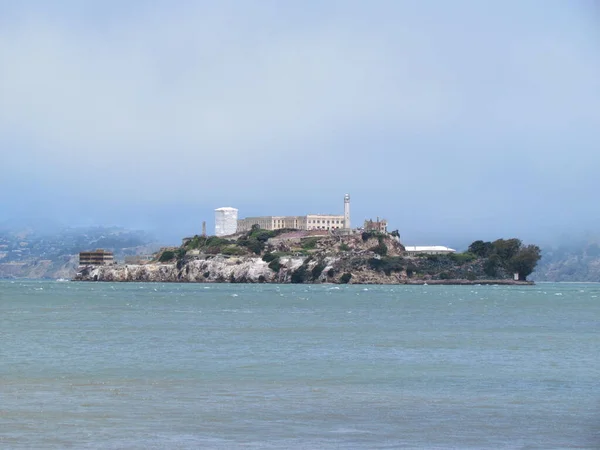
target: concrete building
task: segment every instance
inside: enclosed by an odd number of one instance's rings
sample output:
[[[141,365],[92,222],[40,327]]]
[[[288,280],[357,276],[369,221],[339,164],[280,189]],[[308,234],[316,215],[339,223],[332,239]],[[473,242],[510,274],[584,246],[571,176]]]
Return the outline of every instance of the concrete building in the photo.
[[[387,231],[387,221],[384,219],[380,219],[378,217],[376,221],[370,220],[372,219],[366,220],[365,219],[364,226],[364,230],[367,231],[373,231],[382,233],[386,233]]]
[[[346,229],[350,230],[350,198],[349,194],[345,194],[344,199],[344,215],[320,214],[310,214],[303,216],[264,216],[244,218],[237,221],[237,232],[244,232],[249,231],[254,225],[258,225],[261,229],[270,230],[286,229],[309,230],[321,230],[330,231]]]
[[[305,216],[261,216],[257,217],[251,217],[237,220],[237,232],[245,232],[251,230],[252,226],[257,225],[262,229],[268,230],[289,229],[298,229],[305,230]]]
[[[314,214],[310,214],[306,216],[306,230],[326,230],[331,231],[344,228],[345,215],[330,215]]]
[[[350,196],[349,194],[345,194],[344,199],[344,226],[343,228],[347,230],[351,229],[350,212]]]
[[[454,253],[456,252],[456,250],[443,246],[405,246],[405,251],[410,255],[421,254],[438,255]]]
[[[87,251],[79,253],[79,265],[105,265],[114,264],[114,258],[113,253],[102,249],[98,249],[94,251]]]
[[[215,209],[215,236],[225,236],[234,234],[237,232],[238,212],[237,208],[225,207]]]
[[[344,216],[337,215],[310,214],[305,216],[264,216],[239,219],[237,228],[238,232],[242,232],[249,231],[254,225],[258,225],[261,229],[270,230],[288,229],[307,230],[324,230],[331,231],[344,228]]]

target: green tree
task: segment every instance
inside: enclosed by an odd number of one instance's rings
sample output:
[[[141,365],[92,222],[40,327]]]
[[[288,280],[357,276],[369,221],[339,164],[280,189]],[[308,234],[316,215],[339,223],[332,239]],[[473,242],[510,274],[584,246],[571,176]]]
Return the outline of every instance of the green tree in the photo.
[[[492,243],[493,251],[503,262],[507,262],[512,258],[517,255],[522,246],[522,242],[518,239],[514,238],[509,240],[499,239]]]
[[[483,267],[483,269],[485,274],[490,277],[495,277],[497,274],[499,263],[499,259],[496,255],[492,255],[484,262]]]
[[[539,247],[535,245],[529,245],[521,248],[507,263],[507,269],[515,273],[519,273],[519,280],[525,281],[529,275],[533,272],[537,264],[541,257],[541,251]]]
[[[479,257],[488,257],[493,250],[493,246],[491,242],[485,242],[481,240],[477,240],[472,243],[469,247],[467,252],[478,256]]]

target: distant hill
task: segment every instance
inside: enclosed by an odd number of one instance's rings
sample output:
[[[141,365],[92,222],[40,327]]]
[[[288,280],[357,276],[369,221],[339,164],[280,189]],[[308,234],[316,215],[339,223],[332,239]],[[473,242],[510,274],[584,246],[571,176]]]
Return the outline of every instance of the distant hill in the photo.
[[[593,238],[589,238],[579,241],[552,247],[548,246],[542,249],[542,258],[532,276],[536,281],[577,282],[600,282],[600,243]]]
[[[118,227],[89,227],[75,228],[63,227],[41,228],[35,225],[28,225],[4,223],[0,230],[0,278],[27,278],[31,279],[42,278],[69,278],[74,276],[78,262],[78,252],[86,250],[101,248],[113,251],[117,259],[121,259],[128,255],[149,254],[158,248],[152,236],[142,231],[125,229]]]

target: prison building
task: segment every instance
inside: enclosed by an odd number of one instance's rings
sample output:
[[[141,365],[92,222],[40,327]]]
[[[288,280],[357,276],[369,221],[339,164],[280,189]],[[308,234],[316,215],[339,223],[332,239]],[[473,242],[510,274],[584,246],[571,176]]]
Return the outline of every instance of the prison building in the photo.
[[[378,217],[376,221],[370,220],[372,219],[366,220],[365,219],[364,226],[364,230],[367,231],[372,231],[382,233],[386,233],[387,231],[387,221],[384,219],[380,219]]]
[[[114,263],[114,257],[112,252],[101,249],[96,249],[98,250],[92,251],[79,252],[79,265],[108,265]]]

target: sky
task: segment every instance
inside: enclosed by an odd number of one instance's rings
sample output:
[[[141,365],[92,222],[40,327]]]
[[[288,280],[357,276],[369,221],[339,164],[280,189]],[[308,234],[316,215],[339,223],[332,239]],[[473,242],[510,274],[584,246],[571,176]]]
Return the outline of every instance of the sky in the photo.
[[[164,241],[175,242],[184,236],[200,233],[203,219],[213,231],[215,207],[238,207],[240,216],[343,213],[343,194],[350,193],[353,225],[359,225],[367,218],[385,217],[407,245],[461,245],[475,240],[517,236],[528,242],[552,241],[562,236],[599,230],[600,218],[600,4],[593,0],[410,1],[394,0],[218,1],[20,1],[0,0],[0,220],[35,220],[77,225],[117,225],[148,230]]]

